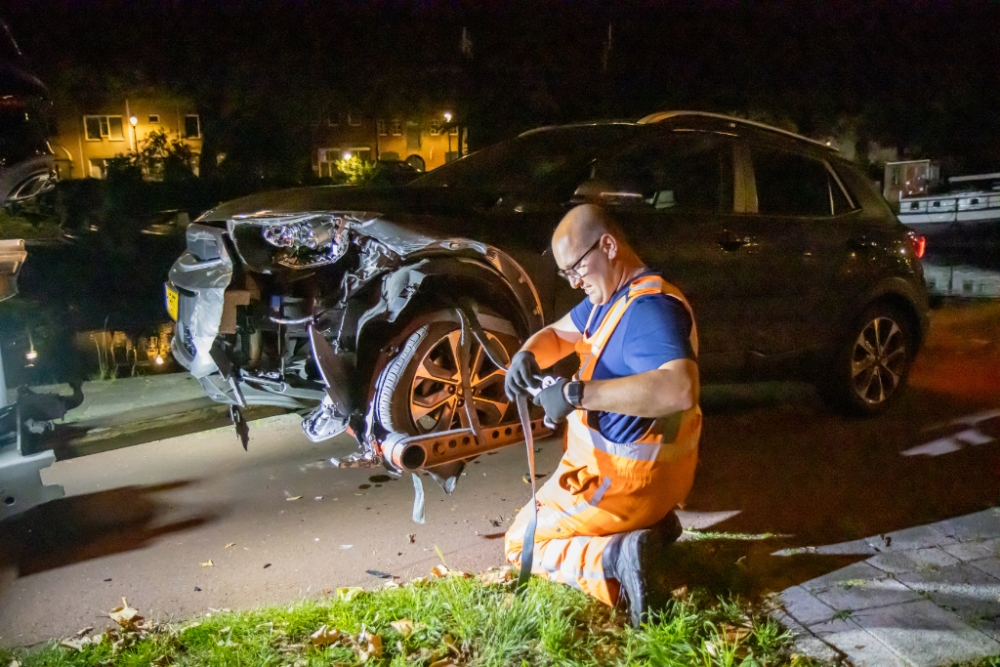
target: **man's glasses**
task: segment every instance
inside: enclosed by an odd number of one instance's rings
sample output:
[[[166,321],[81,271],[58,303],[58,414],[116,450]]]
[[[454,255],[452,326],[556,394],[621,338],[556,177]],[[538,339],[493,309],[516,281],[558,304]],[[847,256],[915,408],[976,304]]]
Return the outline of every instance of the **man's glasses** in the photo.
[[[575,279],[582,279],[582,276],[578,272],[578,268],[581,263],[598,245],[600,242],[601,238],[599,238],[594,243],[573,265],[566,269],[557,270],[557,274],[571,283],[573,283]]]

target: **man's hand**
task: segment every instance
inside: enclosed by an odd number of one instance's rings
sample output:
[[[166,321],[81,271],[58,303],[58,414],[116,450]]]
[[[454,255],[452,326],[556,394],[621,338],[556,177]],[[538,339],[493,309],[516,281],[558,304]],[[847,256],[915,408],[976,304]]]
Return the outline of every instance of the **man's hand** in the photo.
[[[513,402],[520,395],[530,398],[533,393],[529,389],[537,390],[541,388],[540,381],[535,377],[541,375],[541,371],[533,353],[529,351],[520,351],[514,355],[508,368],[505,380],[505,391],[509,399]]]
[[[553,424],[557,424],[562,421],[571,413],[575,410],[574,406],[569,403],[564,394],[564,387],[570,381],[565,378],[560,378],[552,385],[544,389],[533,398],[533,403],[542,407],[545,411],[547,421]]]

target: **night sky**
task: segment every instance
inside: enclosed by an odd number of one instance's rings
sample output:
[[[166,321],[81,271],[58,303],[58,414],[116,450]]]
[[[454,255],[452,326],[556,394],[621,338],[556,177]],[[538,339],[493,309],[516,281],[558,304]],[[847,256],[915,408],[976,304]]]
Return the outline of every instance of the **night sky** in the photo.
[[[327,107],[354,109],[370,115],[394,109],[418,110],[448,103],[473,129],[469,139],[477,146],[541,124],[603,117],[636,117],[669,107],[744,113],[819,136],[849,125],[856,128],[860,140],[900,146],[916,157],[954,157],[970,169],[1000,167],[1000,3],[789,3],[500,3],[417,2],[399,3],[280,2],[1,0],[0,10],[39,75],[57,93],[97,99],[125,87],[165,87],[195,97],[207,120],[259,117],[265,108],[270,123],[315,115]],[[460,48],[464,28],[471,48]]]

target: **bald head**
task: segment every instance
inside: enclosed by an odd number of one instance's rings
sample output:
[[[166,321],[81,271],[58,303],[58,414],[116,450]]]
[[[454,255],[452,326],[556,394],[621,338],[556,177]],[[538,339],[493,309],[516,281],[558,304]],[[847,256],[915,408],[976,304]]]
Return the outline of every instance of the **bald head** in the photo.
[[[572,269],[571,284],[584,290],[593,303],[600,305],[607,302],[615,292],[644,268],[644,264],[630,246],[618,224],[604,208],[590,204],[584,204],[574,208],[566,214],[557,227],[552,238],[553,257],[561,270]]]
[[[627,241],[621,232],[620,228],[610,215],[604,208],[591,204],[584,204],[571,209],[560,222],[553,235],[552,242],[553,250],[558,260],[559,250],[568,251],[568,256],[577,256],[583,253],[605,234],[609,234],[618,242],[619,246],[627,245]]]

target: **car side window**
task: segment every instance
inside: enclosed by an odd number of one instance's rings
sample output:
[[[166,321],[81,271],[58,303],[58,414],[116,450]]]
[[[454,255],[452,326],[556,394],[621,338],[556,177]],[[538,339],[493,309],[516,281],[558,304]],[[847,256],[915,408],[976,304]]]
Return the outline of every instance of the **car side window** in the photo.
[[[850,210],[850,206],[838,184],[823,162],[796,154],[755,147],[752,152],[759,213],[764,215],[810,217],[828,217]]]
[[[627,149],[608,162],[595,166],[594,178],[630,195],[633,204],[643,204],[656,210],[667,211],[709,212],[732,211],[732,193],[733,189],[731,144],[710,133],[675,133],[642,142]]]

